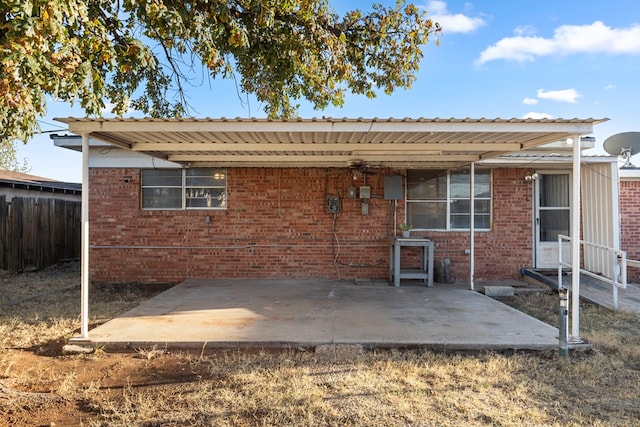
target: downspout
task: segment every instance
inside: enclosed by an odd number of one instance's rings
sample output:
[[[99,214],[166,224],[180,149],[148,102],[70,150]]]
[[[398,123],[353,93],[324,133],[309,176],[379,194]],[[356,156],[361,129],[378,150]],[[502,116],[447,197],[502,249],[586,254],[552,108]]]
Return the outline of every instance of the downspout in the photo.
[[[88,339],[89,295],[89,168],[88,164],[89,154],[89,135],[83,132],[82,137],[82,178],[81,213],[81,233],[82,237],[81,248],[81,339]]]
[[[571,324],[572,328],[571,335],[571,341],[578,342],[582,341],[579,335],[579,302],[580,280],[580,231],[581,227],[580,216],[581,211],[580,206],[580,200],[581,172],[580,168],[581,162],[581,145],[580,136],[577,135],[573,137],[573,167],[571,215],[571,247],[572,269],[571,302]]]
[[[474,256],[475,252],[475,190],[475,163],[472,162],[470,166],[470,290],[474,291],[475,258]]]

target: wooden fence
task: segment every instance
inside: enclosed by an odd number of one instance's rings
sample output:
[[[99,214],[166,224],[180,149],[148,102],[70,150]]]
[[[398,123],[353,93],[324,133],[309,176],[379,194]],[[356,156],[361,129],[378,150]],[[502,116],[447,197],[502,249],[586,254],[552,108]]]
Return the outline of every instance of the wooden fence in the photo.
[[[81,251],[81,203],[77,201],[72,201],[49,198],[34,198],[14,197],[9,204],[4,196],[0,196],[0,269],[7,270],[11,272],[19,272],[31,269],[37,269],[52,265],[61,260],[79,258]]]

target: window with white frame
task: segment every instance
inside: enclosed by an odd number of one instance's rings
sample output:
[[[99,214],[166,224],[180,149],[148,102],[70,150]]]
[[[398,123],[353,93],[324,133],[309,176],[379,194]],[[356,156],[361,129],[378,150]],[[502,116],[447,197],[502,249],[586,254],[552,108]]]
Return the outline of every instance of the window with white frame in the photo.
[[[141,205],[143,209],[226,209],[226,173],[225,169],[209,168],[190,168],[186,169],[143,169],[141,178],[142,186]]]
[[[470,230],[470,174],[469,170],[407,170],[407,198],[406,202],[407,222],[415,229],[442,230]],[[489,230],[491,226],[491,170],[476,170],[474,180],[474,227],[478,230]]]

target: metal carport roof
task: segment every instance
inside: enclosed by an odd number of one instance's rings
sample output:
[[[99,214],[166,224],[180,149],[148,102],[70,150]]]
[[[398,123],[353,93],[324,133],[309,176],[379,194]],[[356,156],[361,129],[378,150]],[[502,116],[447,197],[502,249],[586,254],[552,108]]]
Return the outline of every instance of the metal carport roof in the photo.
[[[571,138],[578,143],[573,143],[573,182],[572,205],[579,206],[580,170],[580,137],[593,133],[593,126],[608,119],[454,119],[425,118],[413,119],[335,119],[331,118],[311,119],[214,119],[210,118],[194,119],[115,118],[110,119],[74,118],[59,118],[58,121],[68,124],[70,132],[82,136],[83,170],[81,317],[81,335],[88,338],[89,262],[89,208],[88,201],[89,177],[88,156],[90,138],[125,149],[141,152],[187,166],[316,167],[342,167],[354,165],[412,168],[470,166],[472,171],[477,162],[494,158],[502,154],[515,153]],[[572,266],[579,271],[579,241],[575,238],[572,242]],[[579,209],[573,209],[571,235],[580,236]],[[472,261],[474,251],[473,226],[470,231]],[[574,290],[580,287],[575,274],[572,285]],[[577,306],[577,292],[574,292],[573,307]],[[470,275],[473,290],[473,260]]]
[[[182,119],[126,118],[97,119],[87,118],[57,118],[69,126],[71,132],[126,149],[194,167],[212,166],[225,167],[344,167],[356,164],[384,167],[419,168],[432,167],[452,167],[493,158],[500,155],[534,148],[546,144],[593,133],[593,126],[608,119],[454,119],[425,118],[411,119],[316,118],[312,119],[228,119],[222,118]]]

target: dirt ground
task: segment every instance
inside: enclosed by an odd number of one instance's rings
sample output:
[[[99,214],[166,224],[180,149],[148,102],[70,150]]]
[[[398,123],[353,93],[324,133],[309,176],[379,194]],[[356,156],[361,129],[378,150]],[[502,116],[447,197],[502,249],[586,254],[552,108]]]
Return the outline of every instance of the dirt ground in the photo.
[[[144,351],[127,354],[107,354],[97,349],[90,355],[64,355],[62,350],[69,338],[79,334],[79,262],[71,261],[41,271],[18,274],[0,273],[0,425],[23,426],[70,426],[83,425],[100,415],[100,398],[108,400],[125,387],[164,384],[179,384],[191,381],[199,375],[196,371],[187,368],[181,359],[167,358],[156,358]],[[97,298],[90,309],[92,314],[90,327],[94,327],[127,310],[168,288],[170,285],[147,286],[102,284],[91,288],[92,298]],[[93,387],[100,387],[101,393],[85,400],[83,393]]]
[[[93,353],[64,355],[62,346],[79,331],[79,265],[68,263],[44,271],[0,276],[0,425],[21,426],[211,426],[298,425],[401,426],[459,425],[604,426],[640,425],[640,316],[628,314],[614,314],[594,306],[585,306],[583,328],[595,347],[563,359],[555,352],[447,354],[420,350],[363,351],[346,360],[323,360],[309,348],[267,352],[236,349],[204,354],[171,353],[158,349],[139,349],[130,353],[107,353],[98,348]],[[91,328],[133,307],[171,285],[102,285],[91,286]],[[506,301],[553,324],[558,298],[551,293]]]
[[[0,416],[8,425],[23,426],[76,426],[100,417],[103,405],[120,396],[127,387],[149,387],[169,385],[179,391],[181,384],[197,381],[207,374],[206,369],[199,370],[180,358],[167,357],[150,360],[136,357],[130,354],[118,354],[82,356],[65,356],[45,357],[29,351],[11,350],[4,355],[5,360],[10,360],[12,370],[21,372],[20,379],[4,378],[0,384]],[[71,376],[72,382],[87,388],[99,387],[102,392],[86,400],[83,396],[83,390],[64,390],[64,382]],[[72,389],[78,386],[70,385]]]

